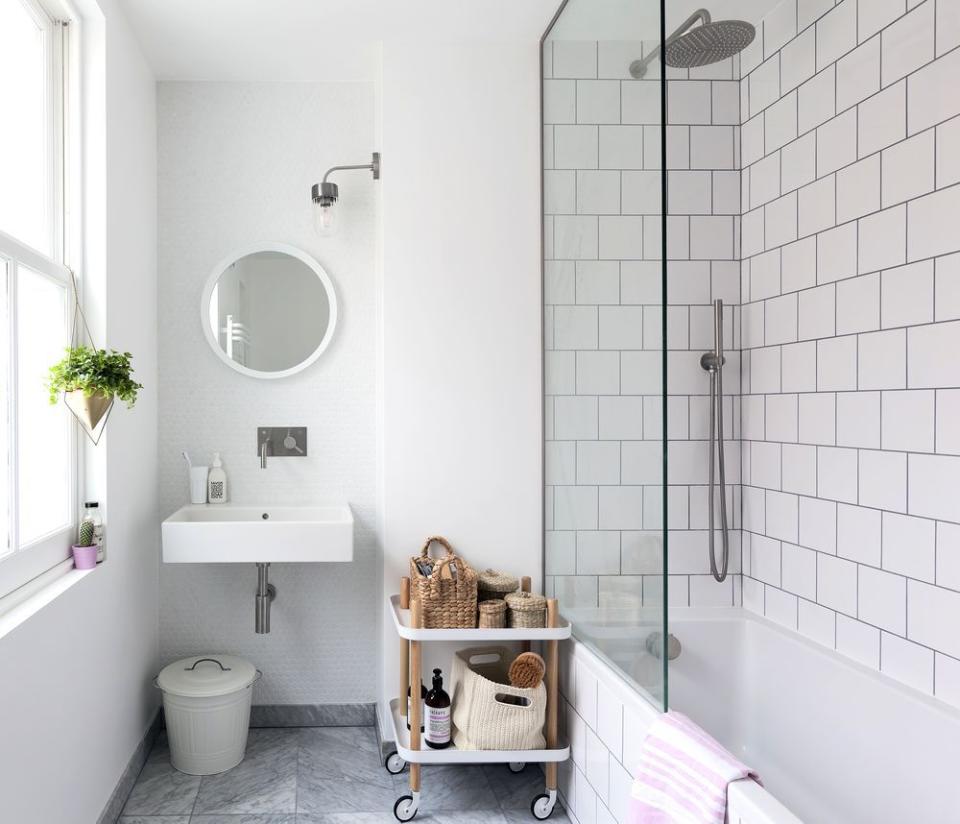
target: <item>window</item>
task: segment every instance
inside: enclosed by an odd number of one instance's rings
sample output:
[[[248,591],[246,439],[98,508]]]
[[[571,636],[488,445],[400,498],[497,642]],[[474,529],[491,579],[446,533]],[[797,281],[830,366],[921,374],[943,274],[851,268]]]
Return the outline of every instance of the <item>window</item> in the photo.
[[[0,123],[0,239],[0,533],[0,597],[67,558],[75,527],[77,506],[77,426],[63,404],[50,406],[46,397],[47,370],[69,344],[72,301],[70,274],[65,264],[64,176],[66,88],[65,79],[66,27],[35,0],[0,0]]]

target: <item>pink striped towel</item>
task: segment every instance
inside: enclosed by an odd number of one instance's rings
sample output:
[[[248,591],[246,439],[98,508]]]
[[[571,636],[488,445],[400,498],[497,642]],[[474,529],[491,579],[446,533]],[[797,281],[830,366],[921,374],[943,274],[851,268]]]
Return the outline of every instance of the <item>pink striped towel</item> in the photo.
[[[641,756],[632,786],[628,822],[632,824],[724,824],[727,804],[727,786],[730,782],[749,777],[761,784],[756,773],[738,760],[691,720],[678,712],[670,711],[654,722],[641,748]]]

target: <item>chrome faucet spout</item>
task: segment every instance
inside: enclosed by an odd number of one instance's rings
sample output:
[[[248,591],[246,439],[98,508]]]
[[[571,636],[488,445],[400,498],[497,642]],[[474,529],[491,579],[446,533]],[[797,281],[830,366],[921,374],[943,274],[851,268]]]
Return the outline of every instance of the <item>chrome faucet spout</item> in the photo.
[[[266,469],[267,465],[267,450],[269,439],[265,439],[261,444],[260,449],[260,463],[261,469]]]

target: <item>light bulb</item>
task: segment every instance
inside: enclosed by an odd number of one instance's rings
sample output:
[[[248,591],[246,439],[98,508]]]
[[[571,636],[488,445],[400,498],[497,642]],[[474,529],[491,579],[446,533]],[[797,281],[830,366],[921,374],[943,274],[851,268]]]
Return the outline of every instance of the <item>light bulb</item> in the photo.
[[[336,207],[335,202],[328,202],[320,201],[314,203],[313,211],[315,232],[321,236],[328,236],[334,233],[336,226]]]

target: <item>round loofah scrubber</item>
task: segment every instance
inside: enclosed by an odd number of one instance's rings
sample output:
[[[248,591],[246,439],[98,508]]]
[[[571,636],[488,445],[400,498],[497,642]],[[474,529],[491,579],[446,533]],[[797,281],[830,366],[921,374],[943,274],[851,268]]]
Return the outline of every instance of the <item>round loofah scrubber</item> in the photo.
[[[508,673],[511,685],[518,688],[534,689],[542,682],[545,672],[545,662],[541,656],[532,652],[524,652],[517,656],[511,664]]]

